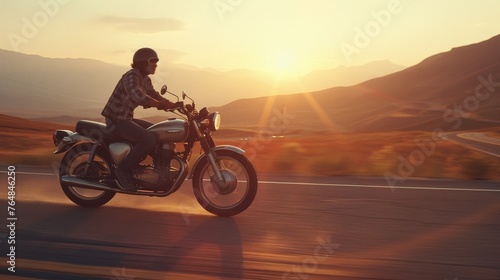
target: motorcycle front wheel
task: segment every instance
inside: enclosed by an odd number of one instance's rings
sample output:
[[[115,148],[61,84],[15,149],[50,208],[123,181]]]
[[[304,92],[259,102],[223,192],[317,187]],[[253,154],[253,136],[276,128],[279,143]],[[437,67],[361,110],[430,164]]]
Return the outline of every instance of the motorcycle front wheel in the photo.
[[[102,150],[98,149],[91,165],[90,165],[86,175],[85,172],[87,159],[89,158],[92,146],[89,144],[82,144],[72,147],[63,157],[59,171],[60,179],[63,175],[78,176],[84,176],[90,178],[103,178],[111,175],[110,161]],[[67,185],[61,183],[62,190],[69,199],[76,204],[85,207],[98,207],[103,205],[110,201],[115,196],[115,192],[88,189]]]
[[[223,178],[223,182],[219,182],[213,168],[210,164],[206,156],[202,158],[194,171],[193,180],[193,187],[195,196],[199,203],[204,209],[213,214],[226,217],[235,215],[240,213],[247,209],[251,204],[256,196],[258,183],[256,173],[250,161],[244,155],[228,150],[216,151],[216,161]]]

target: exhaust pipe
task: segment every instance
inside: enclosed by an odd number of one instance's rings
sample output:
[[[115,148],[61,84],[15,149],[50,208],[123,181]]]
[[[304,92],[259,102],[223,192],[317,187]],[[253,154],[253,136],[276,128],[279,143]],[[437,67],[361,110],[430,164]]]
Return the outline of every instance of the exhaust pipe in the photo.
[[[81,188],[97,190],[102,191],[109,191],[117,193],[137,195],[152,196],[158,197],[159,196],[165,196],[170,193],[164,192],[144,192],[140,191],[133,192],[120,189],[117,187],[115,188],[105,184],[89,181],[72,176],[64,175],[61,178],[61,183],[68,187],[77,187]]]
[[[148,190],[128,191],[120,189],[117,181],[114,181],[115,187],[103,183],[99,183],[82,179],[74,176],[66,175],[61,176],[61,184],[67,187],[77,187],[81,188],[97,190],[102,191],[109,191],[117,193],[136,195],[141,195],[153,197],[164,197],[169,195],[177,190],[182,184],[187,175],[187,168],[186,170],[182,164],[181,168],[173,186],[172,186],[166,190]]]
[[[113,188],[106,185],[94,182],[81,179],[76,177],[65,175],[64,174],[61,178],[61,182],[68,186],[85,188],[87,189],[91,189],[105,191],[122,192],[121,190],[117,188]]]

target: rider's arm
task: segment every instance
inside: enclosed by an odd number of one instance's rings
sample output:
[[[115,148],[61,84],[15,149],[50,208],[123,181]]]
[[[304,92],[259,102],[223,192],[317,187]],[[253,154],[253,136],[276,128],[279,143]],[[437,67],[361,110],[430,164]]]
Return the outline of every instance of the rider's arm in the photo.
[[[131,70],[124,75],[123,80],[123,85],[126,92],[129,97],[136,105],[149,106],[156,105],[158,101],[147,94],[147,90],[144,86],[141,75],[139,71]]]
[[[167,99],[161,96],[160,93],[155,90],[150,79],[149,78],[147,83],[146,90],[146,94],[153,99],[159,102],[160,105],[152,105],[155,104],[154,101],[152,103],[148,103],[147,107],[155,107],[159,109],[165,109],[172,108],[174,104]]]
[[[139,105],[147,107],[155,107],[159,109],[167,109],[172,107],[172,103],[166,99],[162,97],[153,88],[149,78],[145,86],[140,73],[132,70],[125,74],[124,79],[124,84],[125,90],[128,94],[133,102]]]
[[[146,90],[146,94],[153,98],[153,99],[160,100],[164,98],[156,91],[152,88]]]
[[[162,101],[159,101],[155,99],[151,98],[150,99],[146,105],[145,103],[145,106],[152,107],[156,107],[156,108],[160,107],[163,103]]]
[[[172,108],[175,105],[167,99],[164,98],[160,96],[159,99],[151,98],[146,105],[144,105],[145,108],[154,107],[155,107],[159,110]]]

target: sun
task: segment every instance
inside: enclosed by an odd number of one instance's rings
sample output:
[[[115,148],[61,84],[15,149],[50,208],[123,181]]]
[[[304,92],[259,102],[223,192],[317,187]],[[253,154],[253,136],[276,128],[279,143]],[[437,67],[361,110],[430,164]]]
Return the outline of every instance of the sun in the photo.
[[[294,63],[294,59],[291,54],[292,53],[286,52],[282,52],[284,53],[279,53],[276,57],[275,61],[275,65],[276,71],[281,72],[285,72],[290,71]]]
[[[273,57],[271,63],[271,67],[273,74],[277,75],[278,76],[291,75],[295,75],[297,72],[297,61],[296,57],[292,52],[288,51],[283,51],[276,53]]]

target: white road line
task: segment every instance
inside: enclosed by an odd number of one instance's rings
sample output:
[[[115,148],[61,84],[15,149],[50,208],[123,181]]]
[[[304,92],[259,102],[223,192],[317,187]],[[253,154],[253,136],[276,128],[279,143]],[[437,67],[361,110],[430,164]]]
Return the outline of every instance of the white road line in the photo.
[[[480,188],[476,189],[470,188],[456,188],[434,187],[405,186],[372,185],[347,184],[331,183],[324,183],[302,182],[268,181],[259,181],[259,184],[282,185],[310,186],[316,186],[339,187],[362,188],[385,189],[391,189],[389,190],[398,189],[421,190],[428,190],[451,191],[455,191],[478,192],[500,192],[500,189],[488,189]],[[58,174],[52,173],[23,172],[16,172],[16,174],[34,175],[53,176]],[[0,173],[7,173],[7,171],[0,171]]]

